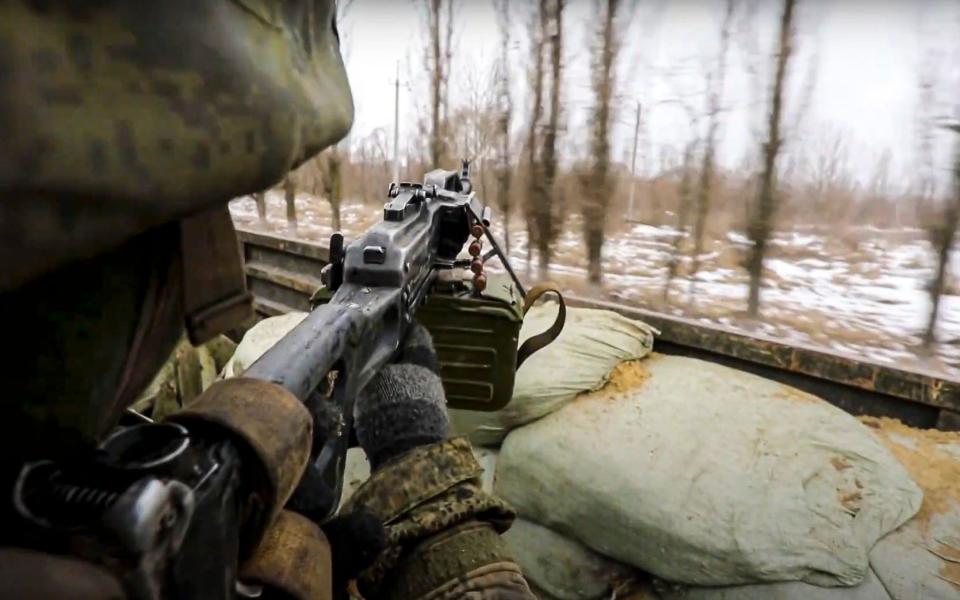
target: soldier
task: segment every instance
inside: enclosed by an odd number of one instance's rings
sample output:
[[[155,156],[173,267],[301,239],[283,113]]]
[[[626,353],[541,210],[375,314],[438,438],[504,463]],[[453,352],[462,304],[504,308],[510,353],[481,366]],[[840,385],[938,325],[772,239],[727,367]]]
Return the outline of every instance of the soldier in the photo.
[[[353,118],[352,100],[341,60],[333,0],[166,0],[162,2],[11,1],[0,4],[0,308],[6,320],[0,488],[5,498],[0,536],[0,597],[37,598],[210,597],[203,590],[223,590],[262,597],[327,598],[361,570],[360,587],[369,598],[533,597],[499,537],[513,517],[506,505],[479,490],[479,469],[465,440],[448,440],[444,400],[428,335],[414,331],[397,364],[384,369],[357,402],[357,437],[371,458],[375,473],[338,520],[324,525],[326,535],[309,518],[316,491],[309,470],[297,488],[309,454],[311,415],[277,385],[241,379],[229,380],[169,419],[187,426],[199,450],[218,460],[197,487],[218,492],[199,499],[187,543],[166,555],[149,546],[130,564],[98,554],[105,546],[65,545],[58,536],[71,503],[95,498],[77,493],[37,500],[28,493],[39,465],[71,465],[104,458],[94,450],[144,390],[186,329],[195,344],[209,340],[249,317],[249,301],[226,202],[230,199],[268,187],[297,165],[345,135]],[[36,506],[57,508],[31,521]],[[164,513],[160,533],[177,515]],[[176,486],[165,486],[165,499],[175,498]]]

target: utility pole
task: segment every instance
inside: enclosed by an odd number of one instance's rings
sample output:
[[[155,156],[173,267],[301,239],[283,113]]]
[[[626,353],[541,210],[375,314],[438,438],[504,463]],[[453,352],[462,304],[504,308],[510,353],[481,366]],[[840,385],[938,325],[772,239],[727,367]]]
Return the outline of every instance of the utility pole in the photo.
[[[628,210],[628,222],[633,221],[636,183],[636,163],[640,123],[642,106],[641,102],[637,101],[635,128],[632,152],[631,165],[631,173],[630,190]]]
[[[400,179],[399,137],[399,91],[400,87],[399,70],[399,60],[396,61],[396,77],[393,82],[395,89],[395,119],[394,128],[393,151],[393,181],[399,183]]]

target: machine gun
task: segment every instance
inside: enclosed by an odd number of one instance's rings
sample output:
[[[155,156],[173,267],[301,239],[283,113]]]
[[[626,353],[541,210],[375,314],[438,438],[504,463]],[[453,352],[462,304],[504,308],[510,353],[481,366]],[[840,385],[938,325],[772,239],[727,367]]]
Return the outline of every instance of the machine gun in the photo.
[[[465,161],[459,171],[431,171],[422,184],[392,183],[381,221],[348,245],[339,232],[330,237],[329,260],[311,313],[242,374],[251,406],[260,406],[257,385],[277,384],[309,407],[316,423],[321,405],[332,423],[321,423],[313,452],[310,485],[323,485],[321,506],[310,507],[313,519],[331,518],[340,502],[347,448],[351,444],[354,400],[375,374],[394,359],[410,326],[418,320],[432,332],[448,402],[453,407],[495,411],[510,401],[516,368],[561,332],[566,310],[560,295],[558,317],[551,327],[517,346],[523,314],[549,286],[525,290],[489,230],[491,211],[478,202]],[[234,591],[229,584],[237,579],[237,556],[249,553],[270,517],[266,508],[274,497],[249,502],[240,495],[239,473],[250,463],[249,446],[241,448],[221,434],[208,435],[181,413],[164,423],[147,423],[119,429],[102,443],[95,454],[64,465],[42,460],[23,466],[12,499],[27,536],[44,536],[45,546],[103,564],[119,575],[129,596],[153,600],[173,593],[184,598],[229,597]],[[292,433],[271,426],[272,410],[241,415],[269,442],[277,462],[284,463],[282,440]],[[498,256],[507,275],[486,273],[486,262]],[[229,380],[212,385],[205,395],[230,386]],[[261,484],[282,470],[259,473]],[[491,247],[483,253],[484,239]]]
[[[511,398],[515,370],[526,358],[555,339],[563,327],[565,308],[558,291],[541,285],[527,293],[489,229],[492,210],[480,204],[469,177],[469,163],[464,161],[459,171],[434,170],[426,175],[423,184],[392,183],[381,221],[347,246],[340,232],[330,238],[329,259],[322,276],[324,288],[314,295],[315,310],[251,366],[243,375],[277,383],[305,402],[331,373],[335,375],[330,397],[340,422],[315,460],[334,502],[327,513],[332,514],[340,496],[346,452],[351,439],[354,399],[373,376],[396,355],[403,336],[414,320],[420,320],[433,334],[450,407],[492,411],[503,407]],[[523,314],[542,293],[555,291],[561,304],[557,319],[549,329],[517,345]],[[488,276],[484,267],[492,257],[498,257],[509,277]],[[458,257],[469,240],[467,259]],[[490,249],[483,254],[483,239],[489,241]]]

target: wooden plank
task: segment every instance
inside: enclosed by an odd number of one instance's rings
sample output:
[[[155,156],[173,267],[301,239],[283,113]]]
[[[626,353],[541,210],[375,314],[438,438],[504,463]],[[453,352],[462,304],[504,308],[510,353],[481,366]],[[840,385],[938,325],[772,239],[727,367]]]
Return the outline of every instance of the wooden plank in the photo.
[[[247,229],[237,228],[237,236],[244,245],[251,244],[318,260],[324,263],[329,261],[329,253],[326,246],[319,244],[291,238],[277,234],[260,232]]]
[[[312,276],[299,273],[283,268],[256,262],[247,262],[246,267],[247,276],[265,280],[281,286],[286,287],[310,296],[322,285],[320,280]]]
[[[266,317],[270,317],[284,314],[290,311],[288,307],[280,303],[261,298],[254,298],[254,308],[257,313]]]

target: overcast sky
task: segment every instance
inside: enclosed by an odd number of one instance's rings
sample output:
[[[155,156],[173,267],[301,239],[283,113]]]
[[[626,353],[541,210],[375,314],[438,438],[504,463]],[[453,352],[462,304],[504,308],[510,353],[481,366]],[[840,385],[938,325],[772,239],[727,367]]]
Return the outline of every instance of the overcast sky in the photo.
[[[851,171],[864,180],[872,176],[880,156],[887,150],[892,155],[891,178],[907,179],[916,169],[918,70],[922,64],[934,65],[938,81],[938,114],[954,114],[960,102],[960,0],[798,0],[797,58],[790,73],[787,121],[792,125],[789,152],[810,157],[836,134],[844,139]],[[693,132],[688,115],[674,101],[678,96],[702,111],[704,73],[715,66],[724,0],[642,0],[622,20],[624,46],[618,65],[619,118],[614,133],[615,158],[625,159],[632,139],[636,101],[644,104],[639,168],[648,172],[657,170],[661,154],[675,152]],[[355,0],[341,25],[348,71],[357,108],[353,136],[361,137],[382,126],[393,136],[393,80],[398,59],[404,87],[401,91],[401,148],[414,129],[416,106],[425,102],[426,81],[420,64],[424,37],[422,3],[411,0]],[[732,168],[756,151],[756,132],[764,113],[761,102],[769,81],[770,62],[780,3],[758,0],[751,5],[740,0],[729,56],[729,70],[724,103],[727,110],[721,132],[720,161]],[[596,21],[592,0],[570,0],[565,16],[567,150],[572,153],[582,146],[590,101],[588,43]],[[485,76],[498,50],[499,36],[492,0],[459,0],[456,26],[455,77],[459,82],[468,68]],[[516,109],[527,114],[524,79],[528,53],[527,26],[531,13],[530,2],[513,0],[511,12]],[[748,75],[751,40],[762,60],[760,79]],[[949,137],[940,134],[939,168],[947,166]],[[464,97],[463,85],[451,83],[453,105]]]

